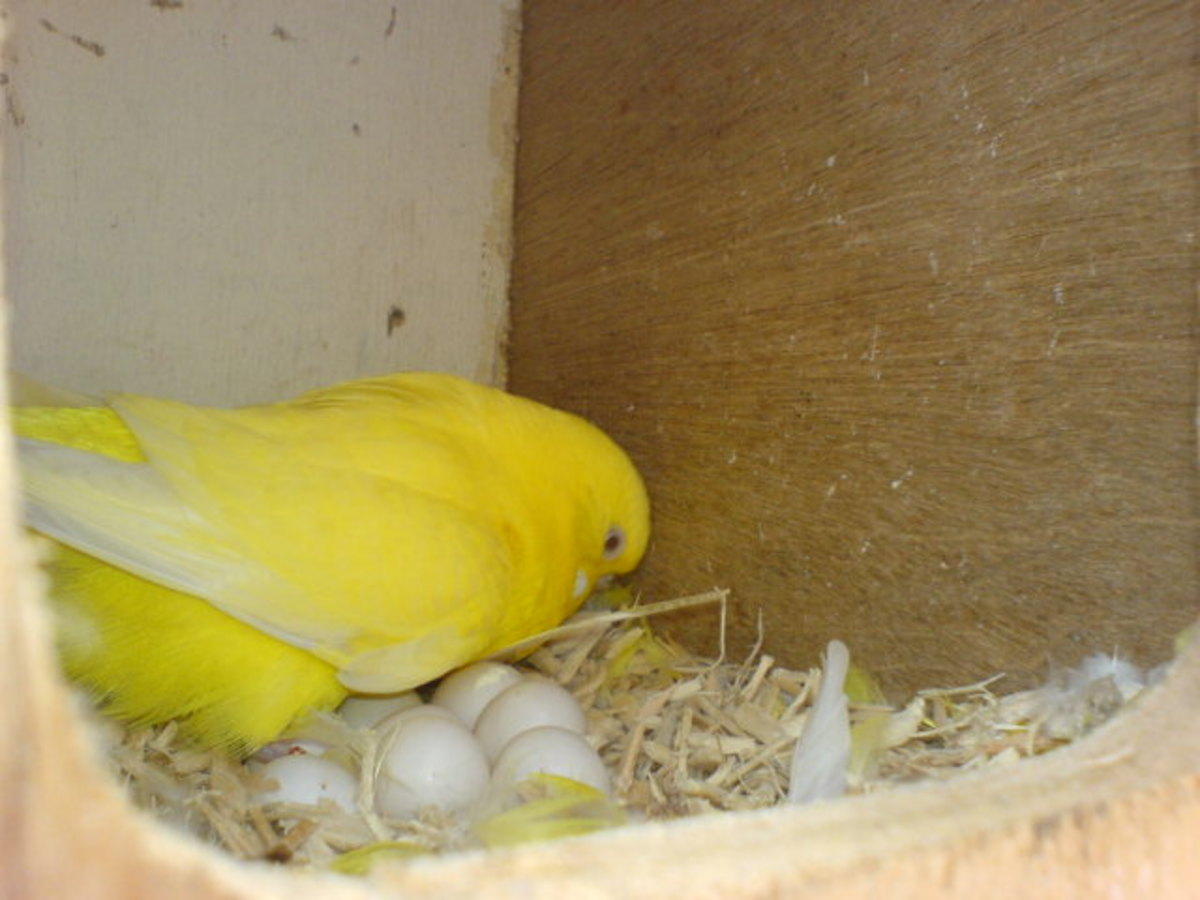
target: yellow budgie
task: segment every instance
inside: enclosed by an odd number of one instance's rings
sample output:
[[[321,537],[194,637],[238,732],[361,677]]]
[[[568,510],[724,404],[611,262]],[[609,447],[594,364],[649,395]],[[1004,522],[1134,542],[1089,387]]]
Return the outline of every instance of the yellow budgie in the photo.
[[[647,549],[650,510],[642,481],[624,452],[596,427],[572,415],[446,374],[404,373],[316,390],[284,403],[223,411],[125,394],[100,407],[22,407],[14,409],[28,525],[64,544],[53,571],[60,646],[67,669],[122,718],[149,723],[177,717],[198,741],[245,752],[273,739],[309,710],[335,707],[348,692],[389,693],[408,689],[557,624],[577,608],[601,576],[631,571]]]

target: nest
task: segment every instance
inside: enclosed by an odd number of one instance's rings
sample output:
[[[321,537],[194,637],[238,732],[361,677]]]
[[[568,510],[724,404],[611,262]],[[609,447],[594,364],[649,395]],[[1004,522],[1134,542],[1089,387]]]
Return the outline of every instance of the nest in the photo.
[[[821,670],[785,668],[758,648],[740,663],[700,658],[654,633],[644,617],[585,615],[525,658],[520,667],[546,674],[571,690],[588,715],[588,737],[614,776],[614,800],[589,811],[586,830],[617,824],[767,808],[786,802],[790,760],[821,678]],[[494,843],[487,831],[427,809],[414,821],[387,822],[371,811],[369,776],[364,776],[358,811],[351,815],[325,800],[319,807],[254,801],[263,779],[235,759],[182,746],[172,725],[128,731],[108,722],[110,764],[138,807],[242,858],[357,872],[383,857],[445,852]],[[1129,664],[1097,657],[1088,678],[1070,672],[1035,690],[1002,696],[991,689],[1001,675],[972,685],[921,690],[902,708],[889,707],[863,671],[854,671],[847,686],[854,747],[849,772],[849,793],[871,793],[924,779],[943,779],[984,767],[1010,764],[1076,739],[1116,713],[1146,681],[1128,677]],[[724,591],[681,602],[726,602]]]

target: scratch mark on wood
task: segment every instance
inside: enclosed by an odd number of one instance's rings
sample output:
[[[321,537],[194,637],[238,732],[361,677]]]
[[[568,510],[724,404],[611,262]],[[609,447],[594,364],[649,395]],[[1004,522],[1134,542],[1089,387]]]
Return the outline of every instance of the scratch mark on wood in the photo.
[[[25,121],[25,116],[18,103],[15,90],[11,84],[11,80],[6,73],[0,73],[0,84],[3,88],[5,99],[5,111],[8,118],[15,128],[23,125]]]
[[[106,52],[105,48],[99,42],[87,39],[79,35],[66,34],[60,30],[49,20],[44,18],[38,21],[44,29],[50,33],[63,37],[82,49],[94,55],[98,58],[102,58]]]

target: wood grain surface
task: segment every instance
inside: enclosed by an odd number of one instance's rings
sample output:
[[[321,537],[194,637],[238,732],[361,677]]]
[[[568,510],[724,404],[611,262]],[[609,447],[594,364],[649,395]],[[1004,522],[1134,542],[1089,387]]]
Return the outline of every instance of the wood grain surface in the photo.
[[[273,401],[348,378],[409,368],[448,370],[494,384],[503,381],[502,335],[506,324],[517,81],[519,0],[462,0],[455,4],[370,0],[344,5],[314,0],[259,0],[253,3],[193,3],[180,0],[5,0],[3,61],[5,250],[14,366],[45,382],[86,392],[130,391],[218,405]]]
[[[525,2],[525,12],[510,366],[513,388],[591,415],[625,444],[646,473],[655,506],[656,538],[637,584],[656,599],[721,584],[735,590],[733,653],[751,645],[761,609],[766,650],[796,665],[812,664],[828,638],[838,637],[893,690],[1008,672],[1008,690],[1092,652],[1119,650],[1146,664],[1166,657],[1173,635],[1197,615],[1196,340],[1196,3],[1100,1],[1087,3],[836,4],[813,2]],[[715,617],[690,615],[674,627],[690,646],[714,648]]]

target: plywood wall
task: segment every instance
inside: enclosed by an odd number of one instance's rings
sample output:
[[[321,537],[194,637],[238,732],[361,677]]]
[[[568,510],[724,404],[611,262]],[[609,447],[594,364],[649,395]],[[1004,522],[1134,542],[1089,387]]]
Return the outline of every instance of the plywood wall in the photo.
[[[1094,651],[1120,650],[1148,663],[1168,654],[1173,634],[1197,615],[1196,341],[1196,3],[1170,2],[847,4],[812,2],[526,2],[510,372],[514,388],[592,415],[630,448],[651,484],[657,533],[639,585],[657,599],[719,584],[735,589],[735,653],[750,645],[762,609],[766,651],[808,665],[828,638],[840,637],[893,688],[1009,672],[1009,687]],[[715,618],[696,616],[675,625],[688,641],[712,648]]]
[[[509,251],[519,4],[516,0],[462,0],[444,5],[416,0],[203,2],[188,0],[8,0],[3,5],[12,34],[3,54],[6,251],[14,365],[42,379],[81,390],[124,389],[225,404],[270,399],[351,376],[409,368],[447,369],[487,381],[500,379]]]

